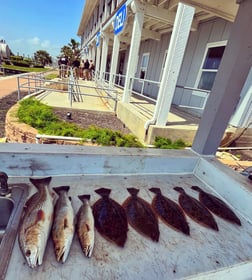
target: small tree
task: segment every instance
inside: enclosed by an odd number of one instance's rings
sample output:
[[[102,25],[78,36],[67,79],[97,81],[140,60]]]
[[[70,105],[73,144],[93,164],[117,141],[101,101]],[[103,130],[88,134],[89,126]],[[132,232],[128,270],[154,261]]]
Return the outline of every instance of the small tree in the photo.
[[[80,55],[79,42],[77,42],[73,39],[71,39],[69,44],[62,47],[61,50],[61,55],[67,56],[71,63],[73,61],[75,56],[79,57]]]
[[[34,53],[34,58],[36,62],[37,63],[38,63],[44,66],[47,64],[51,64],[52,62],[52,58],[47,51],[43,50],[39,50]]]

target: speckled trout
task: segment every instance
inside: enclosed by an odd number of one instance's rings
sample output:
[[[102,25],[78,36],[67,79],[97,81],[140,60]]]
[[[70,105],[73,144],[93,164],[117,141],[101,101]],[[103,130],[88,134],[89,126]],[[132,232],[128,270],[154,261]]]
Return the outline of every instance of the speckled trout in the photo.
[[[18,237],[19,243],[20,248],[30,268],[34,268],[38,265],[42,265],[45,250],[47,242],[51,229],[53,218],[54,202],[55,196],[51,192],[49,186],[52,177],[47,177],[39,179],[30,178],[31,184],[32,182],[38,191],[29,198],[26,204],[25,212],[23,218],[20,228]]]
[[[74,222],[74,211],[72,205],[71,200],[68,196],[68,192],[70,188],[69,186],[63,186],[57,187],[52,189],[59,195],[55,208],[54,213],[54,219],[52,229],[52,237],[54,244],[54,248],[57,261],[63,263],[65,262],[69,254],[74,234],[75,227]]]
[[[92,211],[92,209],[89,202],[90,199],[90,195],[82,195],[77,197],[82,201],[82,204],[77,214],[77,233],[83,253],[88,257],[91,257],[93,251],[94,245],[94,219]]]

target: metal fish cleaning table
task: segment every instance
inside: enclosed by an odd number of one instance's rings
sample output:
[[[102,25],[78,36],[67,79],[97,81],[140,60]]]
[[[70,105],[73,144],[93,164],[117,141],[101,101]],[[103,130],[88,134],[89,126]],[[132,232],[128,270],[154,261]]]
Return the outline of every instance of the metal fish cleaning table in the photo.
[[[214,216],[219,227],[219,232],[208,229],[196,223],[187,217],[190,228],[190,236],[185,235],[170,228],[159,220],[160,238],[158,244],[142,236],[129,226],[128,237],[124,248],[120,248],[101,237],[96,230],[95,235],[95,246],[93,255],[90,259],[86,258],[82,252],[76,234],[74,238],[69,257],[65,264],[58,264],[55,258],[52,241],[48,241],[43,263],[40,267],[32,270],[28,267],[22,255],[16,240],[7,273],[5,279],[70,279],[169,279],[250,279],[252,275],[252,187],[250,182],[244,177],[218,162],[214,157],[201,157],[191,150],[175,151],[152,149],[128,149],[95,147],[12,144],[0,145],[1,163],[1,170],[9,175],[9,183],[27,183],[31,194],[35,190],[29,181],[29,177],[39,177],[52,176],[51,187],[63,185],[69,185],[75,214],[82,203],[77,196],[84,194],[91,194],[91,205],[100,197],[93,190],[102,187],[107,187],[112,189],[110,196],[120,204],[128,197],[127,187],[140,188],[139,196],[150,203],[155,195],[148,190],[152,187],[159,187],[164,195],[178,202],[178,193],[172,189],[176,186],[183,187],[187,193],[197,198],[199,194],[191,189],[191,185],[197,185],[206,191],[216,195],[228,203],[243,222],[241,227],[234,225]]]

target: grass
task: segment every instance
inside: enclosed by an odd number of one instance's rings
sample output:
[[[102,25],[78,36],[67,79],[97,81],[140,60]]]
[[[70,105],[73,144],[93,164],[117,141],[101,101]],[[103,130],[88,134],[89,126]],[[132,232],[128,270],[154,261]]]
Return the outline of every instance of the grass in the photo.
[[[143,147],[143,145],[138,141],[134,135],[128,134],[124,134],[119,131],[115,131],[108,129],[95,126],[91,126],[87,129],[84,129],[75,124],[70,123],[61,120],[53,114],[53,108],[42,103],[34,98],[28,98],[20,101],[20,106],[17,112],[17,116],[20,122],[26,123],[39,131],[39,133],[50,135],[73,137],[78,137],[83,139],[83,142],[90,140],[95,143],[106,146],[129,147]]]
[[[43,72],[48,71],[48,68],[44,68],[28,67],[24,67],[12,65],[3,64],[5,65],[3,65],[5,69],[18,70],[26,72]]]

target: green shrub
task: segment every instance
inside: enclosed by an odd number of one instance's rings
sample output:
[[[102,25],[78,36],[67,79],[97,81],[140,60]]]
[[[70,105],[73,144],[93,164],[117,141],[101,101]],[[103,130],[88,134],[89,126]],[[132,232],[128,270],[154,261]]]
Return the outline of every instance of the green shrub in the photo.
[[[23,67],[28,67],[31,65],[29,63],[25,61],[20,61],[22,60],[18,61],[13,60],[13,62],[12,60],[13,65]]]
[[[165,149],[182,149],[186,147],[188,145],[181,139],[179,139],[173,142],[168,138],[158,136],[155,138],[154,145],[156,148]]]
[[[96,127],[97,126],[91,126],[87,129],[81,129],[78,125],[66,122],[58,119],[53,113],[52,107],[43,104],[39,101],[34,98],[28,98],[20,101],[20,106],[17,113],[17,116],[21,122],[23,122],[37,129],[41,133],[49,135],[65,136],[70,137],[75,137],[82,138],[83,141],[90,140],[100,145],[112,146],[129,147],[143,147],[143,145],[137,140],[135,136],[131,135],[125,135],[118,131],[114,131],[109,129]]]

